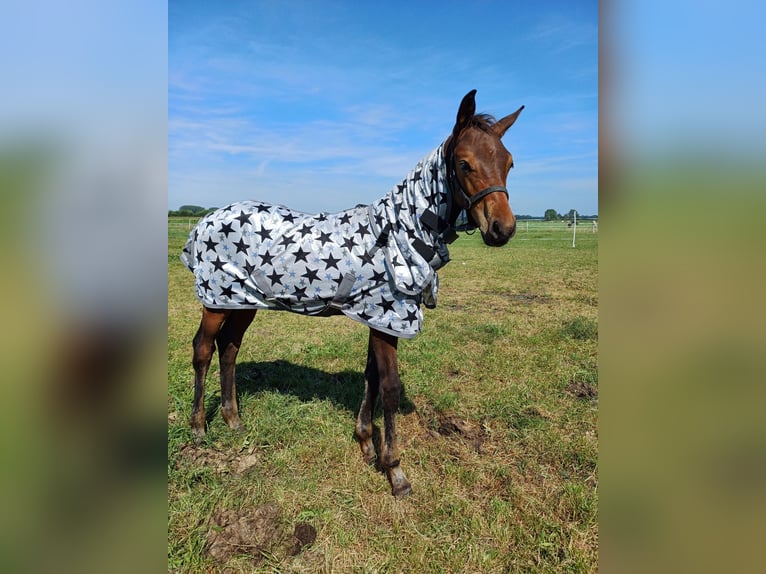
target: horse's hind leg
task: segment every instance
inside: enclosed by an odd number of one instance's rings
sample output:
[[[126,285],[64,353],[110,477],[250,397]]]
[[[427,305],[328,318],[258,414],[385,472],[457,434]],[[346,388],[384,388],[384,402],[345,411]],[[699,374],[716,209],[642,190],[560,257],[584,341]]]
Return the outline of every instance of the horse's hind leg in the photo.
[[[358,415],[355,428],[355,434],[360,445],[364,459],[369,464],[375,463],[376,454],[372,436],[373,430],[372,420],[380,383],[375,355],[372,349],[371,339],[368,345],[368,350],[367,363],[365,371],[365,394]]]
[[[236,359],[244,334],[251,323],[256,313],[255,309],[239,309],[231,312],[217,335],[216,340],[218,347],[221,376],[221,413],[230,428],[235,429],[241,429],[241,422],[238,412],[238,407],[236,395],[235,372]]]
[[[397,351],[398,338],[375,330],[371,330],[370,337],[370,345],[375,356],[380,384],[380,392],[384,415],[384,432],[381,459],[381,464],[386,471],[392,487],[392,493],[396,496],[405,496],[411,492],[411,485],[400,466],[400,459],[395,430],[395,416],[399,407],[401,388],[401,381],[398,374]]]
[[[213,353],[215,352],[215,339],[230,311],[210,309],[203,307],[203,313],[201,322],[193,341],[193,365],[195,374],[194,385],[194,399],[191,418],[191,426],[196,440],[200,441],[205,434],[205,412],[204,403],[205,381]]]

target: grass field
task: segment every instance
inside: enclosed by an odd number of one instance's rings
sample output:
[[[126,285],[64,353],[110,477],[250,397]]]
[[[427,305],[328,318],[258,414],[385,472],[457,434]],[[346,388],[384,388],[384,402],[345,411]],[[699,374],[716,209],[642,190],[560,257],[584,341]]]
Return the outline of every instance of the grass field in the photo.
[[[210,367],[206,397],[210,425],[204,443],[195,446],[188,424],[192,398],[191,340],[199,323],[200,306],[193,294],[192,276],[177,259],[189,227],[185,220],[169,221],[168,414],[168,570],[174,572],[348,572],[373,573],[593,572],[597,570],[598,237],[589,224],[577,231],[577,248],[571,248],[571,228],[524,227],[505,248],[484,247],[478,234],[461,236],[451,247],[452,262],[440,272],[439,307],[426,311],[422,334],[399,345],[400,374],[404,384],[401,412],[397,419],[403,467],[413,485],[412,496],[395,500],[384,474],[364,464],[352,430],[362,395],[368,329],[343,317],[309,318],[288,313],[260,312],[246,335],[238,358],[237,387],[245,433],[232,433],[220,418],[217,358]],[[382,428],[380,408],[375,423]]]

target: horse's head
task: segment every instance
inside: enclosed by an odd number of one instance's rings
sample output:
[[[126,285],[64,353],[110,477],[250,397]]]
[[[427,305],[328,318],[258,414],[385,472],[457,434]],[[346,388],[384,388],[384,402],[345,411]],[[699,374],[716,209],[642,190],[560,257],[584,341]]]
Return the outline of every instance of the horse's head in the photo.
[[[469,220],[479,228],[485,243],[492,246],[502,246],[515,234],[516,220],[509,204],[506,183],[507,176],[513,165],[512,156],[500,139],[515,121],[524,107],[497,121],[486,115],[475,115],[475,90],[471,90],[462,100],[454,129],[447,146],[448,177],[453,197],[459,206],[466,210]]]

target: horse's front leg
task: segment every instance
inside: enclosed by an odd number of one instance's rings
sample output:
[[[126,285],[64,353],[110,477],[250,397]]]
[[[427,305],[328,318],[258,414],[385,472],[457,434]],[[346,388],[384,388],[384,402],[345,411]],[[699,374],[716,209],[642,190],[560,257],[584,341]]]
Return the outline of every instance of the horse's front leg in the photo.
[[[365,461],[369,464],[374,464],[376,457],[375,448],[373,438],[373,426],[372,422],[375,405],[379,390],[380,383],[378,373],[378,369],[374,353],[372,349],[372,330],[368,347],[367,364],[365,370],[365,386],[364,397],[361,404],[358,415],[355,428],[355,434],[360,446]]]
[[[229,312],[225,311],[203,308],[202,320],[193,340],[193,365],[195,374],[194,383],[194,398],[190,423],[196,441],[201,441],[205,434],[206,415],[204,405],[205,380],[215,348],[215,339],[221,327]]]
[[[218,347],[221,383],[221,412],[224,419],[231,429],[238,430],[242,427],[238,411],[238,405],[236,395],[235,372],[236,359],[244,334],[255,316],[257,310],[249,309],[238,309],[232,311],[220,330],[216,338]]]
[[[396,496],[405,496],[411,492],[411,485],[400,466],[400,457],[397,443],[395,427],[395,416],[398,410],[402,385],[398,373],[397,350],[398,338],[378,331],[371,330],[370,341],[370,346],[374,354],[378,372],[380,393],[384,415],[384,429],[381,459],[381,464],[387,474],[392,487],[392,493]]]

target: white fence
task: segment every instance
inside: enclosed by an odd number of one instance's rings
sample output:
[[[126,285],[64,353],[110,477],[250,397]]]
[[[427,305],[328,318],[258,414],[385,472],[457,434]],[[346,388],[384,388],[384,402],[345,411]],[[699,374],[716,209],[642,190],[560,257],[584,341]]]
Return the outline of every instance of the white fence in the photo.
[[[575,223],[564,221],[548,221],[541,219],[525,219],[517,221],[517,230],[514,240],[531,241],[571,241],[574,248],[576,239],[588,240],[598,233],[598,221],[592,220],[582,220]],[[176,231],[180,230],[189,231],[195,226],[199,218],[191,217],[168,217],[168,230]]]

